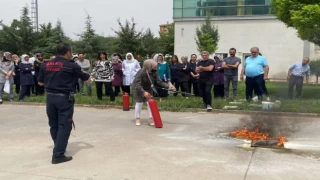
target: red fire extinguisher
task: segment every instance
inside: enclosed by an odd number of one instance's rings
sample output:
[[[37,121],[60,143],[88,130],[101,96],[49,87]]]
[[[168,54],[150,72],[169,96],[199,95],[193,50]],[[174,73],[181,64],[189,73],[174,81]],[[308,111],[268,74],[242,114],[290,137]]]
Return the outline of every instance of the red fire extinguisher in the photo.
[[[162,128],[163,126],[163,125],[160,114],[158,108],[156,101],[152,98],[151,97],[148,101],[150,109],[151,109],[152,114],[154,122],[156,128]]]
[[[123,96],[123,111],[129,111],[130,109],[130,105],[129,94],[128,93],[124,93]]]

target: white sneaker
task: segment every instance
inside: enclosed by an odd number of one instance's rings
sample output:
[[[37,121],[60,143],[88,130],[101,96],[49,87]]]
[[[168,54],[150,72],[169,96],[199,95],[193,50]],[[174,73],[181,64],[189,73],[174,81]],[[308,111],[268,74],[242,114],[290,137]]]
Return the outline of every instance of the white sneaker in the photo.
[[[270,97],[267,97],[266,100],[269,101],[270,101]]]
[[[209,105],[207,105],[207,110],[212,110],[212,107]]]
[[[252,98],[252,101],[256,102],[257,100],[258,102],[258,96],[254,96],[256,97]]]

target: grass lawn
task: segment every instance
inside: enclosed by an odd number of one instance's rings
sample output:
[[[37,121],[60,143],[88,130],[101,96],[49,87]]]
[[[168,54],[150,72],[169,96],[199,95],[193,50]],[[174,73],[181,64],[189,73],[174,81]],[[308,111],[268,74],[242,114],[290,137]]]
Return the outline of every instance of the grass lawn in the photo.
[[[267,82],[267,87],[272,101],[279,100],[281,101],[281,107],[274,111],[288,112],[311,113],[320,113],[320,93],[318,93],[320,89],[320,85],[304,85],[303,90],[303,95],[302,99],[295,99],[291,100],[287,99],[287,86],[288,84],[284,82]],[[162,102],[158,101],[158,105],[160,110],[171,111],[195,111],[199,108],[203,108],[202,101],[201,97],[190,97],[187,99],[179,95],[177,97],[173,97],[171,94],[168,98],[163,98]],[[93,96],[82,96],[79,94],[76,95],[76,104],[101,105],[108,105],[113,104],[118,105],[122,105],[122,97],[120,96],[116,97],[116,103],[110,103],[109,97],[104,96],[102,101],[97,100],[96,93],[94,83],[93,84]],[[225,101],[221,99],[213,99],[213,109],[222,109],[224,106],[229,105],[229,101]],[[33,95],[30,98],[26,97],[24,102],[32,102],[45,103],[45,97],[37,97]],[[245,86],[244,82],[239,82],[238,92],[239,94],[239,99],[245,99]],[[255,110],[249,107],[249,103],[246,102],[239,106],[239,110]],[[7,95],[4,95],[3,99],[5,104],[7,99]],[[15,93],[15,100],[16,102],[19,96]],[[233,91],[230,89],[231,93]],[[232,93],[230,95],[232,98]],[[131,104],[134,105],[134,102]]]

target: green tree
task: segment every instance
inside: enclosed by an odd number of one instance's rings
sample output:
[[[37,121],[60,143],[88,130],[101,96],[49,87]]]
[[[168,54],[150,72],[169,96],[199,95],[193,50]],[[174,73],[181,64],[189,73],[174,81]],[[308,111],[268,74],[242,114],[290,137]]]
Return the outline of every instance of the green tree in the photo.
[[[119,18],[117,21],[120,29],[116,30],[113,29],[113,30],[116,34],[118,39],[119,45],[118,43],[119,49],[119,53],[123,53],[122,54],[129,52],[133,53],[135,55],[141,45],[141,43],[140,38],[142,33],[137,31],[136,28],[136,24],[133,18],[132,18],[130,23],[127,19],[125,22],[125,24],[122,24]]]
[[[85,31],[78,35],[80,37],[80,41],[78,42],[77,43],[77,49],[82,52],[88,55],[89,57],[89,59],[95,57],[95,55],[98,51],[102,50],[98,45],[99,39],[100,37],[95,34],[95,31],[92,26],[92,18],[88,13],[86,18],[85,25]]]
[[[215,52],[218,47],[219,38],[219,34],[218,29],[216,26],[211,23],[211,18],[208,14],[208,16],[206,16],[205,22],[199,27],[196,28],[196,36],[195,40],[198,48],[197,49],[200,53],[205,50],[209,52],[211,54]]]
[[[276,16],[289,27],[292,27],[297,29],[299,37],[303,40],[306,40],[314,43],[320,45],[320,2],[319,0],[272,0],[272,4],[275,9]]]
[[[209,53],[213,53],[217,49],[215,45],[214,40],[211,36],[210,34],[206,33],[205,34],[201,34],[199,39],[201,43],[200,46],[201,44],[200,49],[198,46],[198,51],[200,52],[204,51],[208,51]]]
[[[37,34],[38,33],[34,32],[31,20],[29,16],[29,11],[27,7],[23,7],[21,16],[19,21],[14,19],[10,26],[4,25],[6,24],[1,23],[2,28],[3,28],[1,33],[2,35],[0,39],[1,43],[3,43],[4,48],[6,48],[5,50],[20,54],[25,53],[30,53],[35,46],[37,41]]]
[[[65,35],[62,25],[61,21],[59,20],[58,20],[55,27],[53,28],[51,23],[45,24],[40,25],[40,33],[39,33],[37,46],[34,50],[34,52],[41,52],[46,53],[52,55],[56,53],[56,46],[60,43],[64,42],[69,43],[71,42],[71,39]]]
[[[150,56],[154,53],[159,52],[159,42],[158,38],[154,37],[154,35],[149,28],[148,28],[144,34],[142,35],[141,40],[140,52],[137,53],[140,54],[143,56],[149,55]]]
[[[173,55],[174,53],[174,42],[175,26],[174,24],[170,24],[168,27],[168,32],[159,32],[160,37],[159,40],[159,46],[160,51],[164,53],[164,54],[168,54]]]
[[[320,73],[320,59],[316,60],[310,61],[309,65],[310,67],[311,74],[316,76],[316,82],[318,85]]]

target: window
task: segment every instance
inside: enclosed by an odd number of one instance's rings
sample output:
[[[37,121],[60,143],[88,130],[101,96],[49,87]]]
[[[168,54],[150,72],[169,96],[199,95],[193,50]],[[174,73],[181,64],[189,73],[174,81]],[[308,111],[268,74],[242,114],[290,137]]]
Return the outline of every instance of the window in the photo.
[[[181,18],[203,17],[209,14],[213,16],[238,16],[271,15],[275,13],[271,5],[271,0],[173,0],[174,13],[174,17]]]
[[[247,58],[251,56],[251,53],[243,53],[242,64],[244,63]]]
[[[227,57],[228,57],[228,53],[214,53],[220,55],[221,55],[223,59]]]
[[[183,4],[183,0],[174,0],[173,3],[173,7],[176,8],[182,8]]]

